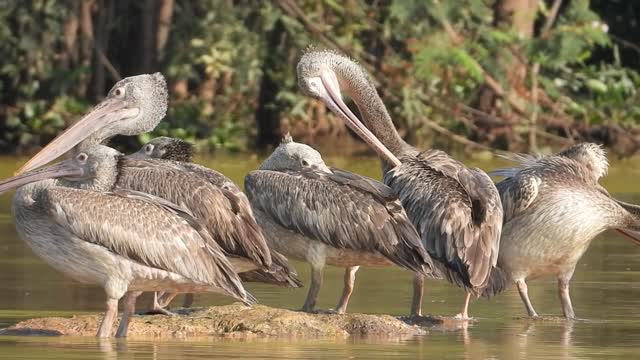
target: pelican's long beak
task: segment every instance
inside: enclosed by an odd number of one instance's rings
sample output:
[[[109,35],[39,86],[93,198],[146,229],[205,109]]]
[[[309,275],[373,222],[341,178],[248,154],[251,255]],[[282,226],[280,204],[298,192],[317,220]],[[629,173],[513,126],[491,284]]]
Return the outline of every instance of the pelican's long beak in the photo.
[[[640,246],[640,231],[637,231],[625,229],[616,229],[619,233],[623,235],[633,242],[635,244],[639,246]]]
[[[123,99],[115,98],[108,98],[96,106],[93,110],[64,132],[57,137],[19,169],[17,174],[21,174],[25,172],[39,167],[46,164],[67,152],[91,135],[122,119],[136,116],[140,111],[138,107],[128,108],[126,103]]]
[[[601,187],[600,191],[604,193],[611,198],[631,215],[634,222],[640,222],[640,206],[624,202],[611,197],[605,189]],[[626,228],[620,228],[615,230],[625,236],[637,245],[640,245],[640,231],[638,231]]]
[[[139,150],[139,151],[124,156],[124,159],[139,160],[143,160],[151,158],[145,154],[143,150]]]
[[[349,127],[368,144],[385,160],[394,167],[402,164],[377,138],[358,118],[348,107],[344,102],[341,94],[338,79],[333,71],[325,71],[319,76],[323,86],[322,89],[324,93],[320,94],[322,101],[335,113],[342,118]]]
[[[64,177],[76,177],[83,176],[84,172],[82,168],[72,161],[74,159],[70,159],[51,165],[51,166],[23,173],[8,179],[0,181],[0,193],[31,183],[41,180]]]

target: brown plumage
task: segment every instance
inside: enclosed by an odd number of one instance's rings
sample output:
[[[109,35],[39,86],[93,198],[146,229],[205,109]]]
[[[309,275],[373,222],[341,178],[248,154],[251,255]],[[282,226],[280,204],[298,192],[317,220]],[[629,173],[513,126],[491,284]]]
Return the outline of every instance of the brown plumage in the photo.
[[[158,159],[152,161],[154,165],[161,161],[169,167],[176,169],[190,177],[195,176],[219,191],[224,197],[225,206],[221,207],[225,210],[223,222],[235,221],[234,229],[241,229],[236,234],[235,242],[251,242],[250,238],[257,239],[252,242],[260,244],[265,242],[262,230],[256,222],[248,199],[238,186],[230,179],[221,173],[203,166],[188,162],[178,161],[179,158],[189,162],[192,158],[192,145],[179,139],[164,137],[160,137],[151,140],[136,153],[129,155],[127,158],[134,163],[146,159]],[[240,277],[244,281],[264,282],[283,286],[298,287],[302,286],[295,270],[288,262],[286,258],[272,250],[268,249],[273,264],[265,269],[260,269],[241,272]],[[230,254],[256,262],[244,252],[235,250],[233,244],[222,247]],[[203,216],[221,219],[219,215],[200,214]],[[207,203],[200,195],[195,195],[202,202]],[[250,264],[243,266],[250,269]]]
[[[519,167],[501,169],[491,173],[506,178],[497,184],[504,208],[504,222],[498,262],[511,282],[515,283],[529,316],[538,316],[528,296],[527,281],[546,276],[555,276],[558,281],[558,290],[564,316],[569,319],[576,318],[569,294],[569,285],[577,264],[595,236],[608,229],[615,229],[639,244],[640,234],[640,207],[613,199],[598,182],[607,173],[608,163],[604,150],[598,145],[587,143],[574,145],[554,155],[542,156],[516,155],[511,158],[520,163]]]
[[[66,161],[16,177],[0,183],[0,191],[20,186],[14,197],[13,208],[18,233],[37,255],[53,267],[77,281],[102,286],[107,294],[107,310],[97,336],[111,336],[111,328],[117,314],[118,299],[127,294],[123,318],[117,332],[117,336],[126,336],[129,320],[134,311],[136,297],[143,291],[170,290],[180,292],[218,292],[229,295],[248,304],[256,300],[244,290],[240,281],[222,251],[189,211],[167,201],[148,194],[127,190],[114,190],[121,153],[104,146],[94,146]],[[60,180],[42,180],[50,178],[63,178]]]
[[[427,251],[444,271],[450,281],[465,288],[467,295],[461,317],[467,318],[469,294],[481,295],[488,287],[498,287],[504,280],[504,276],[496,266],[502,222],[502,208],[497,190],[487,175],[480,170],[467,168],[443,152],[435,150],[420,151],[409,145],[399,136],[387,111],[365,71],[356,63],[344,56],[331,51],[309,51],[303,55],[297,67],[299,88],[306,94],[321,100],[378,153],[382,161],[385,183],[397,193],[414,225],[418,228]],[[414,285],[414,314],[419,315],[421,311],[423,280],[416,277]],[[342,100],[341,87],[355,101],[363,120],[358,119]]]
[[[306,145],[293,142],[288,136],[258,170],[250,173],[245,177],[245,187],[258,221],[264,228],[271,246],[288,256],[307,261],[312,266],[312,281],[303,310],[313,311],[322,280],[322,274],[325,264],[346,267],[345,284],[342,296],[335,310],[340,313],[345,312],[355,279],[355,273],[360,265],[383,266],[392,263],[415,272],[437,276],[430,258],[424,250],[418,235],[397,198],[389,187],[377,181],[351,173],[327,167],[318,152]]]
[[[190,210],[196,218],[202,222],[213,238],[223,249],[229,255],[250,259],[256,267],[271,268],[270,252],[262,234],[255,222],[234,211],[235,203],[228,196],[228,191],[217,187],[198,176],[194,176],[179,165],[164,160],[152,159],[143,160],[125,159],[121,162],[118,180],[116,184],[117,188],[128,189],[148,193],[178,204]]]
[[[441,266],[445,275],[449,281],[477,294],[486,288],[490,280],[490,273],[495,268],[500,244],[495,239],[500,236],[502,217],[501,207],[497,197],[497,192],[490,178],[482,170],[468,168],[437,150],[430,150],[415,156],[400,157],[402,164],[385,173],[385,183],[396,191],[412,221],[422,236],[427,251]]]

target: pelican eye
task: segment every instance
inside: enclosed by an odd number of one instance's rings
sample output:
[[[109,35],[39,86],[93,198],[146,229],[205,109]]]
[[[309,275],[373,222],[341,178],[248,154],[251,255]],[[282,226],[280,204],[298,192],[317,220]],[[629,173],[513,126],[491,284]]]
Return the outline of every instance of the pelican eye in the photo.
[[[154,149],[154,145],[150,144],[147,144],[144,151],[148,154],[152,154],[152,153]]]
[[[79,153],[76,158],[79,162],[84,163],[87,161],[88,157],[89,156],[85,153]]]
[[[117,97],[122,97],[124,95],[124,91],[125,92],[123,87],[119,87],[121,88],[116,88],[114,91],[114,95]]]
[[[311,164],[305,159],[304,158],[301,162],[303,166],[308,166]]]

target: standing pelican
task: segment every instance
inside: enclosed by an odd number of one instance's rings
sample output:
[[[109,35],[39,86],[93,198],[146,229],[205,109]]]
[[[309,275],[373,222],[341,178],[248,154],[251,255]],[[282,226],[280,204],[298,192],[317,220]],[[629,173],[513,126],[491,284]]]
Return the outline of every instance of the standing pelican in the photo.
[[[137,191],[150,194],[187,208],[202,223],[213,238],[231,258],[232,263],[238,272],[260,269],[271,271],[283,271],[273,268],[270,252],[260,228],[252,217],[234,211],[236,206],[225,190],[217,187],[182,167],[162,160],[146,160],[124,159],[121,164],[115,188]],[[167,106],[167,93],[166,84],[161,74],[157,73],[152,75],[142,75],[124,79],[115,84],[106,97],[94,110],[58,137],[32,158],[20,171],[25,171],[44,164],[75,147],[75,153],[93,145],[104,143],[117,134],[132,135],[152,130],[164,117]],[[154,305],[155,310],[163,312],[162,306],[155,300]],[[174,296],[168,295],[164,305]]]
[[[356,272],[361,265],[385,266],[394,264],[421,274],[432,275],[433,269],[431,260],[420,243],[420,238],[408,219],[401,205],[389,187],[374,180],[341,170],[328,168],[317,151],[306,145],[293,142],[290,136],[286,136],[278,147],[262,164],[259,170],[249,173],[245,179],[245,188],[257,219],[265,231],[271,246],[286,256],[309,262],[312,270],[311,286],[302,309],[308,312],[314,309],[323,278],[324,264],[345,267],[344,287],[342,296],[335,310],[339,313],[345,313],[353,288]]]
[[[228,295],[249,304],[254,302],[253,297],[244,290],[240,281],[220,249],[189,213],[176,205],[144,193],[119,190],[112,192],[118,176],[118,164],[122,155],[108,147],[97,145],[88,148],[71,159],[45,168],[26,173],[0,183],[0,192],[19,186],[13,201],[13,211],[19,236],[30,246],[33,252],[54,268],[77,281],[102,286],[107,294],[106,312],[97,334],[100,338],[111,336],[112,325],[117,316],[118,300],[125,296],[123,317],[115,336],[127,336],[129,318],[134,314],[136,297],[143,291],[172,290],[180,292],[216,292]]]
[[[229,202],[234,213],[240,218],[252,220],[248,223],[255,224],[254,216],[248,199],[238,186],[230,179],[221,173],[198,164],[191,163],[193,155],[193,145],[181,139],[165,137],[157,137],[143,145],[139,151],[126,157],[128,159],[162,159],[174,166],[178,167],[191,174],[197,175],[222,191]],[[302,286],[301,282],[297,279],[295,270],[288,263],[287,258],[269,248],[273,262],[276,266],[276,271],[270,272],[259,270],[244,271],[239,274],[242,281],[269,283],[297,288]]]
[[[504,210],[504,222],[498,262],[500,267],[516,285],[529,316],[538,317],[529,299],[526,281],[545,276],[555,276],[558,281],[558,292],[564,316],[568,319],[575,318],[569,292],[569,284],[578,262],[595,236],[608,229],[617,229],[638,243],[640,238],[640,207],[624,203],[612,198],[598,182],[607,172],[608,164],[605,152],[600,146],[590,143],[581,143],[570,147],[555,155],[540,157],[519,155],[514,158],[521,163],[521,167],[498,170],[492,173],[506,178],[497,184]]]
[[[467,293],[462,312],[457,317],[468,319],[468,306],[471,294],[491,293],[493,288],[501,287],[505,279],[496,267],[502,222],[502,209],[497,189],[487,174],[478,169],[470,169],[439,150],[427,150],[422,152],[406,143],[398,134],[384,105],[367,75],[361,67],[346,57],[330,51],[310,51],[303,55],[297,67],[299,86],[303,93],[321,100],[357,134],[375,150],[381,158],[385,183],[397,193],[412,222],[420,233],[426,250],[440,267],[449,281],[463,287]],[[421,308],[424,278],[418,275],[414,281],[414,299],[412,314],[421,316]],[[356,117],[342,100],[341,87],[354,100],[362,116],[363,123]]]

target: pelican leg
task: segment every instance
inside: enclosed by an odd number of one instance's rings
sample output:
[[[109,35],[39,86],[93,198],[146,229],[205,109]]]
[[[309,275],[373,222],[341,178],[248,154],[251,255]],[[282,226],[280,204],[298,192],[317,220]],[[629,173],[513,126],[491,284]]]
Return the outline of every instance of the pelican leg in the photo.
[[[117,317],[118,307],[118,299],[116,298],[108,297],[106,304],[106,311],[96,336],[102,338],[110,337],[114,321],[115,321]]]
[[[194,299],[194,294],[192,293],[187,293],[189,294],[185,294],[185,295],[182,306],[185,308],[189,308],[193,305]]]
[[[538,317],[538,315],[532,305],[529,298],[528,293],[528,288],[526,282],[523,280],[516,280],[516,285],[522,300],[530,317]]]
[[[119,326],[116,332],[116,337],[125,337],[127,336],[130,318],[134,315],[136,299],[143,292],[137,291],[131,291],[126,294],[124,300],[123,304],[124,306],[122,318],[120,322]]]
[[[467,292],[462,311],[454,317],[457,319],[462,320],[470,320],[470,318],[468,314],[468,310],[471,297],[471,294]]]
[[[160,297],[156,298],[154,306],[154,309],[157,313],[168,316],[175,316],[176,314],[166,309],[171,302],[178,294],[176,293],[163,292]]]
[[[312,312],[315,308],[317,297],[323,281],[323,274],[324,264],[320,265],[312,265],[312,269],[310,289],[309,290],[303,306],[301,311],[308,312]]]
[[[178,294],[176,293],[170,293],[164,292],[158,299],[158,305],[163,309],[167,307],[171,302]]]
[[[411,307],[411,316],[422,316],[421,308],[423,300],[424,280],[424,275],[419,273],[415,273],[413,283],[413,295]]]
[[[349,300],[353,291],[355,280],[355,276],[360,266],[353,266],[345,268],[343,293],[335,309],[336,313],[340,314],[344,314],[348,305]]]
[[[575,315],[571,301],[569,290],[569,283],[570,279],[564,278],[558,278],[558,292],[562,307],[563,314],[567,320],[571,320],[575,319]]]

